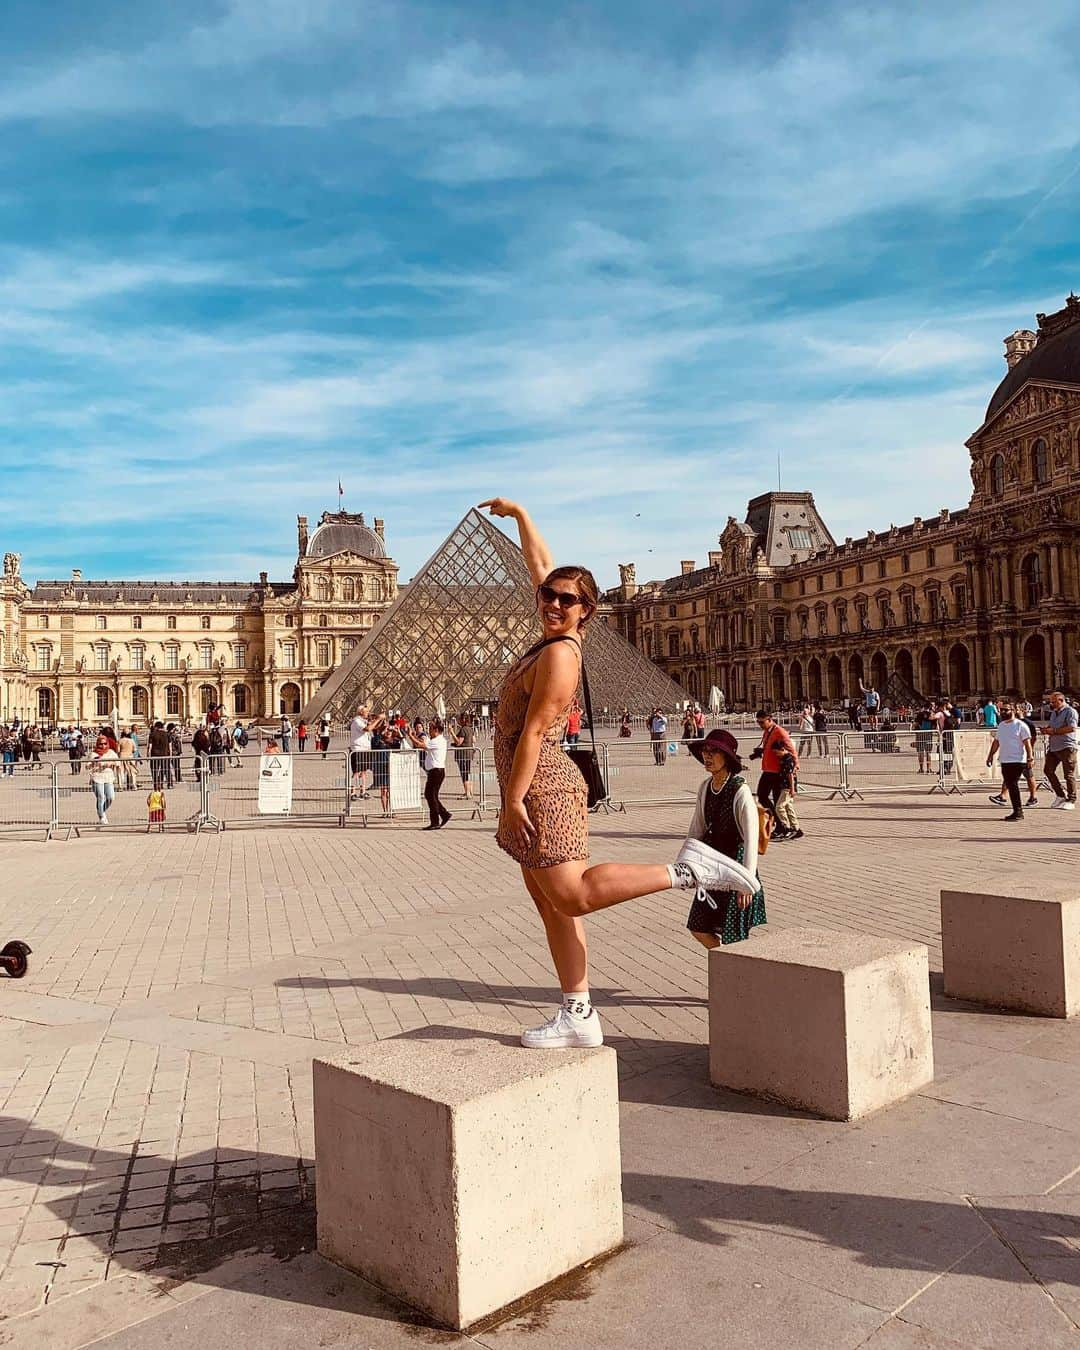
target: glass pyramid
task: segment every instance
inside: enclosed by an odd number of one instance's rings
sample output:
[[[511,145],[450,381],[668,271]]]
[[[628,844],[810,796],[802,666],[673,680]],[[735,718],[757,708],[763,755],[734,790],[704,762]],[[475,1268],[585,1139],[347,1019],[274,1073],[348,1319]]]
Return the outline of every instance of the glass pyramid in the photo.
[[[335,721],[347,721],[361,704],[402,710],[409,718],[474,710],[496,702],[504,677],[517,658],[541,636],[533,587],[522,553],[509,537],[475,509],[471,509],[344,662],[329,675],[301,714],[309,725],[325,714]],[[685,692],[598,617],[589,626],[584,649],[595,715],[625,707],[638,714],[658,705],[669,710],[687,698]]]

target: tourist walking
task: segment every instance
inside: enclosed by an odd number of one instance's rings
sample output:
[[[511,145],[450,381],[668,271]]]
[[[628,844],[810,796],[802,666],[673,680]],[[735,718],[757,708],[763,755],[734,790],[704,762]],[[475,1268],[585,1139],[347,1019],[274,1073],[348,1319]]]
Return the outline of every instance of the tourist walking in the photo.
[[[988,767],[992,766],[995,756],[999,755],[1005,785],[1012,808],[1011,814],[1005,817],[1005,821],[1018,821],[1024,818],[1019,783],[1031,770],[1032,756],[1031,734],[1026,723],[1014,717],[1012,704],[1004,700],[999,708],[1000,718],[994,729],[994,739],[986,762]]]
[[[163,787],[170,767],[169,762],[172,753],[168,735],[161,721],[156,721],[151,729],[148,741],[148,751],[152,786]]]
[[[582,709],[575,696],[568,714],[566,732],[566,742],[570,747],[579,745],[582,725]]]
[[[70,765],[70,771],[72,775],[80,775],[82,771],[82,762],[86,753],[85,742],[81,728],[76,728],[70,733],[68,753]]]
[[[797,781],[797,760],[795,755],[785,752],[779,755],[780,767],[781,791],[776,801],[775,812],[777,824],[772,836],[774,840],[781,842],[803,838],[804,834],[795,807],[795,799],[798,790]]]
[[[471,781],[475,741],[475,726],[472,713],[464,712],[453,738],[455,749],[455,756],[462,785],[463,796],[468,800],[471,796]]]
[[[667,754],[667,720],[661,708],[654,708],[650,714],[649,723],[650,739],[652,743],[654,762],[658,767],[666,764]]]
[[[1062,691],[1053,691],[1048,696],[1050,712],[1048,725],[1042,728],[1043,734],[1048,737],[1044,765],[1045,775],[1056,796],[1052,807],[1065,810],[1074,810],[1076,806],[1076,777],[1078,713],[1076,709],[1069,705]],[[1064,785],[1058,780],[1057,769],[1062,771]]]
[[[331,726],[330,719],[324,715],[320,720],[319,725],[319,748],[322,753],[322,757],[325,761],[329,749],[331,734]]]
[[[813,712],[809,706],[804,706],[800,714],[798,729],[800,733],[800,738],[798,746],[798,753],[800,757],[812,753],[815,727]]]
[[[412,729],[408,733],[414,746],[423,751],[423,767],[426,773],[424,795],[429,811],[429,825],[424,829],[431,830],[440,829],[452,819],[451,813],[442,805],[439,795],[445,776],[448,748],[444,725],[441,719],[437,717],[430,720],[427,734],[419,735]]]
[[[300,753],[304,753],[308,736],[308,726],[302,718],[297,725],[297,735],[298,749]]]
[[[108,825],[107,812],[114,800],[116,785],[116,774],[120,764],[118,752],[112,748],[107,737],[103,732],[97,736],[94,752],[90,760],[89,779],[95,798],[99,825]]]
[[[138,789],[137,769],[135,758],[136,748],[129,729],[125,729],[122,733],[118,743],[118,754],[122,768],[122,779],[120,786],[127,790],[134,790]]]
[[[817,745],[818,754],[823,757],[827,756],[828,744],[828,718],[821,704],[816,704],[813,711],[813,722]]]
[[[582,644],[586,627],[598,609],[599,595],[592,573],[580,566],[555,567],[550,551],[525,509],[511,501],[498,497],[482,503],[493,515],[515,520],[524,557],[534,584],[543,637],[514,663],[503,682],[496,715],[494,754],[502,802],[496,841],[521,867],[524,883],[541,916],[562,993],[562,1006],[545,1025],[522,1033],[522,1044],[533,1049],[600,1045],[604,1037],[589,994],[587,946],[582,916],[628,900],[672,888],[696,891],[700,886],[756,893],[759,883],[739,864],[698,839],[687,839],[672,865],[615,863],[588,865],[588,789],[580,770],[560,748],[568,713],[581,679]]]
[[[794,758],[796,772],[798,767],[798,755],[789,735],[773,718],[771,712],[762,708],[754,715],[762,734],[761,743],[751,754],[750,759],[762,759],[762,769],[757,788],[758,801],[776,816],[776,806],[784,787],[781,765],[781,755],[788,754]]]
[[[363,704],[357,710],[350,723],[349,735],[350,755],[351,792],[353,798],[367,796],[366,778],[370,765],[371,734],[369,728],[371,710],[369,705]]]
[[[182,756],[183,748],[180,728],[174,723],[169,723],[166,728],[169,753],[167,762],[168,768],[166,779],[166,784],[171,787],[174,781],[179,784],[182,780]]]
[[[689,746],[690,753],[703,764],[709,774],[699,789],[696,806],[687,837],[698,840],[741,865],[752,877],[757,878],[759,815],[751,790],[742,776],[743,766],[735,737],[727,730],[715,729]],[[685,925],[699,943],[710,948],[747,939],[752,927],[767,922],[763,887],[751,895],[745,891],[697,888]]]

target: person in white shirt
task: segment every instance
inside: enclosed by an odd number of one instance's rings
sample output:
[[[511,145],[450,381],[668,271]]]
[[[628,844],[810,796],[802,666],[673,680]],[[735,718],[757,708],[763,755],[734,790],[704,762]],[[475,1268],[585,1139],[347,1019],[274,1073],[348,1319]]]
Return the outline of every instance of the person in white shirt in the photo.
[[[283,714],[280,721],[280,732],[281,748],[283,753],[290,753],[290,738],[293,730],[291,720],[287,715]]]
[[[413,745],[424,750],[423,767],[427,775],[424,793],[428,806],[430,822],[426,830],[438,830],[452,819],[452,815],[439,801],[439,792],[445,777],[448,747],[442,720],[436,717],[430,721],[427,735],[419,735],[411,728],[408,733]]]
[[[89,778],[95,796],[98,819],[101,825],[108,825],[107,810],[113,803],[116,786],[116,773],[120,766],[120,758],[116,751],[111,749],[108,738],[104,734],[97,736],[94,752],[90,762]]]
[[[371,768],[371,734],[370,729],[371,709],[369,704],[361,704],[351,721],[349,730],[350,768],[353,782],[352,793],[354,797],[367,797],[367,775]]]
[[[1010,702],[1003,702],[998,709],[999,720],[993,731],[994,739],[986,762],[988,767],[992,766],[995,756],[999,754],[1003,778],[1012,808],[1012,813],[1005,817],[1005,821],[1018,821],[1024,818],[1019,785],[1020,781],[1030,773],[1033,759],[1031,733],[1027,723],[1015,717],[1013,706]]]

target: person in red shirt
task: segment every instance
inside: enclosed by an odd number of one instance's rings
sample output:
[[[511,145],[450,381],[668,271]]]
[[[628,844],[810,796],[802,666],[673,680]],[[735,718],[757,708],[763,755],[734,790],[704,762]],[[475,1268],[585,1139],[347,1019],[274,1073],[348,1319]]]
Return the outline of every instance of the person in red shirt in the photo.
[[[789,734],[775,722],[770,712],[763,709],[755,714],[757,723],[762,732],[761,745],[751,753],[750,759],[762,758],[762,769],[757,788],[758,801],[776,816],[776,803],[785,786],[781,768],[781,757],[788,753],[794,761],[796,773],[798,768],[798,756]]]
[[[567,717],[566,740],[569,745],[575,745],[579,744],[582,721],[582,710],[576,698],[572,702]]]

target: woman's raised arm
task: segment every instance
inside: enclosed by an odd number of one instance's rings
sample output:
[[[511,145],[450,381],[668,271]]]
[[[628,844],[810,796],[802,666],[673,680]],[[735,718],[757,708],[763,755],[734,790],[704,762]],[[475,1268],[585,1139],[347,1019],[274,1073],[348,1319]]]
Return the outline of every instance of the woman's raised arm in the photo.
[[[535,587],[541,585],[554,568],[554,561],[546,543],[525,508],[507,499],[497,497],[480,503],[481,508],[488,507],[493,516],[514,518],[517,524],[521,547]]]

